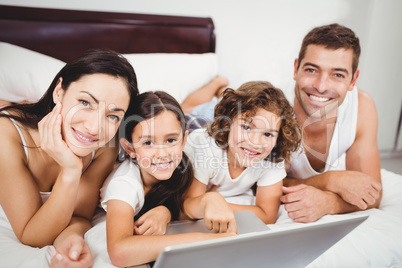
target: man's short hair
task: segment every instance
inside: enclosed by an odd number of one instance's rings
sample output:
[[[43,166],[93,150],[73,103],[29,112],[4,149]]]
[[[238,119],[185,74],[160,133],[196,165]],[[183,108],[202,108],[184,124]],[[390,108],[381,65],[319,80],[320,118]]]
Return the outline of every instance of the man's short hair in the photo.
[[[307,47],[312,44],[325,46],[325,48],[335,50],[340,48],[349,49],[353,49],[352,75],[356,72],[358,66],[361,50],[360,46],[359,39],[352,30],[344,26],[335,23],[314,28],[304,37],[299,54],[299,66],[296,68],[299,68],[301,62],[305,55]]]

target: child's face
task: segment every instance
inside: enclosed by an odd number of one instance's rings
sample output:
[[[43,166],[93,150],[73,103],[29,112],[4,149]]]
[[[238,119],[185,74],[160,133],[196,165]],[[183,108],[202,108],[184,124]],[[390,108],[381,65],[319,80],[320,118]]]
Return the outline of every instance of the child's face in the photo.
[[[229,165],[230,165],[236,168],[242,168],[244,169],[253,165],[266,158],[271,152],[276,143],[279,133],[281,122],[279,117],[273,113],[261,108],[259,108],[254,116],[247,118],[242,113],[234,118],[231,126],[228,138],[228,155]]]
[[[183,150],[187,136],[187,131],[184,138],[182,134],[182,127],[175,114],[170,111],[165,111],[152,118],[141,122],[134,128],[132,136],[134,150],[130,156],[136,158],[141,170],[141,174],[145,184],[153,184],[161,180],[168,180],[172,175],[174,171],[181,161]]]

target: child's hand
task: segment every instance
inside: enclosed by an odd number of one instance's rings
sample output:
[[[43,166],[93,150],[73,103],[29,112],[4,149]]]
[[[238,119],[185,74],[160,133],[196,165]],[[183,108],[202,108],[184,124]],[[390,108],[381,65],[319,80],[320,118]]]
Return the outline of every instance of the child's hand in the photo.
[[[61,245],[56,249],[51,260],[50,267],[54,268],[59,267],[92,267],[93,263],[91,252],[88,246],[82,237],[77,235],[71,235],[63,241]]]
[[[164,206],[159,206],[150,210],[140,217],[134,224],[134,234],[141,235],[162,235],[166,233],[167,225],[171,219],[171,215],[169,210]]]
[[[232,232],[237,234],[237,227],[233,210],[231,208],[224,198],[218,193],[214,192],[209,192],[205,194],[205,198],[206,204],[205,202],[204,218],[205,224],[208,230],[212,230],[217,233]]]
[[[40,139],[40,146],[42,150],[43,150],[59,164],[62,168],[72,170],[82,170],[82,160],[72,152],[65,142],[62,137],[62,117],[60,113],[62,108],[60,103],[58,103],[49,114],[46,115],[38,124],[38,128]]]

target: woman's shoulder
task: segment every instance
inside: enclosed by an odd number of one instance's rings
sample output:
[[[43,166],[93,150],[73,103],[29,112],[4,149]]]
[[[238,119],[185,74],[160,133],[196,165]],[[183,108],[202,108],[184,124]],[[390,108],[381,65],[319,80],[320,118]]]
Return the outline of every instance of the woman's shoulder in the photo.
[[[7,171],[2,169],[8,169],[12,172],[17,172],[16,169],[21,170],[26,168],[28,164],[27,157],[26,149],[21,138],[20,134],[12,121],[6,117],[0,117],[0,149],[0,169],[3,173]]]
[[[22,144],[21,135],[18,130],[18,128],[22,131],[23,131],[22,135],[26,135],[30,132],[24,130],[24,129],[19,123],[11,121],[8,117],[5,117],[1,116],[0,119],[0,142],[2,149],[10,153],[12,153],[13,152],[7,150],[13,149],[12,151],[16,150],[17,151],[21,150],[20,151],[24,154],[24,150]]]

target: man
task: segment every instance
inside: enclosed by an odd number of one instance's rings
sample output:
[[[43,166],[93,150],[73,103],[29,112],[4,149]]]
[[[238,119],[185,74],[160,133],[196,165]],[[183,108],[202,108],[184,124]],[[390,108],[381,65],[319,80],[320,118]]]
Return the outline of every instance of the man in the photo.
[[[294,153],[287,171],[289,176],[284,181],[283,195],[281,199],[290,218],[297,222],[313,222],[328,214],[338,214],[378,207],[382,196],[382,190],[380,170],[380,161],[377,140],[377,114],[374,102],[365,92],[356,88],[355,84],[359,75],[358,64],[360,53],[359,40],[349,28],[336,24],[332,24],[312,29],[304,38],[299,55],[294,64],[295,95],[294,104],[295,115],[301,129],[303,146],[299,152]],[[345,153],[346,157],[346,170],[332,170],[337,164],[338,158]]]
[[[382,192],[380,169],[380,163],[377,140],[377,114],[374,102],[368,94],[356,88],[355,84],[359,74],[358,65],[360,53],[360,47],[359,40],[349,28],[336,24],[332,24],[313,29],[304,38],[299,55],[294,64],[295,95],[294,104],[295,115],[302,132],[302,148],[292,156],[290,163],[287,169],[288,176],[284,181],[283,195],[281,199],[290,218],[297,222],[313,222],[328,214],[338,214],[378,207],[381,200]],[[346,170],[334,170],[339,164],[339,159],[344,153],[346,157]],[[206,107],[212,111],[217,101],[212,101],[199,107]],[[198,100],[193,93],[183,104],[186,108],[193,105],[186,105],[193,99]],[[203,112],[195,115],[205,119],[205,108]],[[187,111],[192,112],[194,107],[190,107]]]

